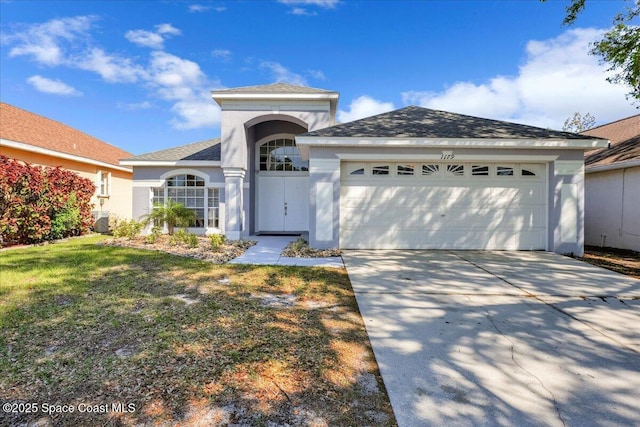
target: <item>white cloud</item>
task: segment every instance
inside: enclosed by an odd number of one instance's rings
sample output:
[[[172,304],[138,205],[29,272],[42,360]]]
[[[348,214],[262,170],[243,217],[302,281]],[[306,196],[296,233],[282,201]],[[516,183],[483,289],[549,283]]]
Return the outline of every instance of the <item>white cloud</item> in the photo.
[[[147,75],[142,66],[134,63],[131,59],[106,53],[102,48],[91,48],[88,52],[84,52],[74,58],[73,63],[74,67],[97,73],[106,81],[110,83],[134,83]]]
[[[259,66],[263,69],[270,71],[276,83],[282,82],[297,85],[306,86],[307,82],[305,78],[301,75],[293,72],[288,69],[279,63],[270,61],[262,61]]]
[[[167,23],[156,25],[156,30],[155,32],[144,30],[131,30],[124,34],[126,39],[137,45],[153,49],[160,50],[164,48],[164,41],[171,36],[182,34],[180,30]]]
[[[217,125],[220,121],[220,108],[209,98],[209,90],[220,86],[219,82],[210,82],[197,63],[165,52],[153,52],[148,70],[148,84],[153,88],[156,95],[165,100],[174,102],[171,110],[177,115],[171,121],[172,126],[178,129],[191,129]]]
[[[194,98],[188,100],[176,102],[171,110],[177,115],[177,118],[172,119],[170,123],[177,129],[186,130],[212,126],[220,122],[220,110],[207,95],[206,97]]]
[[[363,95],[352,101],[349,107],[349,111],[339,110],[338,113],[338,122],[344,123],[386,112],[394,110],[395,108],[393,102],[385,102],[377,100],[367,95]]]
[[[295,7],[291,9],[290,13],[294,15],[307,16],[316,16],[318,12],[311,12],[304,8],[296,7]]]
[[[135,103],[125,103],[121,102],[117,103],[117,107],[120,109],[130,111],[145,110],[150,109],[154,107],[152,103],[148,101],[141,101],[143,102]]]
[[[26,56],[43,65],[54,66],[63,64],[66,59],[64,53],[66,46],[78,41],[85,41],[89,36],[88,32],[92,24],[97,18],[93,16],[78,16],[68,18],[54,19],[41,24],[36,24],[25,27],[16,32],[3,35],[3,43],[14,44],[9,53],[9,57]]]
[[[90,31],[94,16],[58,19],[22,27],[16,32],[2,35],[2,42],[11,45],[10,57],[26,56],[42,64],[50,66],[60,66],[97,73],[107,83],[136,84],[149,91],[150,95],[169,103],[174,116],[169,123],[177,129],[191,129],[219,124],[220,120],[219,108],[209,97],[210,90],[222,87],[218,81],[210,81],[197,63],[162,51],[164,41],[169,37],[180,35],[182,31],[167,23],[156,25],[155,31],[137,30],[130,31],[124,36],[131,42],[154,49],[149,55],[149,61],[143,65],[134,58],[108,52],[92,41]],[[60,81],[47,79],[41,76],[33,76],[27,81],[39,91],[64,95],[82,95],[82,93]],[[136,103],[119,103],[117,107],[131,111],[154,107],[150,102]]]
[[[327,9],[334,8],[341,0],[278,0],[279,3],[285,4],[290,6],[299,5],[304,5],[308,6],[311,5],[316,6]]]
[[[402,94],[404,103],[461,113],[517,122],[548,128],[560,129],[566,118],[577,112],[592,114],[600,124],[638,113],[636,109],[625,99],[628,87],[610,84],[605,80],[608,74],[606,65],[600,64],[598,58],[589,54],[590,44],[602,34],[602,30],[590,29],[571,29],[554,38],[541,41],[531,41],[526,45],[525,59],[516,76],[498,76],[484,83],[458,82],[440,92],[409,91]]]
[[[27,82],[31,85],[37,90],[44,93],[66,96],[82,96],[83,93],[68,85],[59,80],[54,80],[43,77],[39,75],[35,75],[28,78]]]
[[[124,36],[131,42],[140,46],[147,47],[154,49],[163,49],[164,40],[161,34],[156,33],[144,30],[130,30]]]
[[[324,74],[321,70],[308,70],[307,72],[313,79],[318,80],[322,80],[322,81],[326,80],[326,76]]]
[[[211,9],[211,8],[212,7],[199,4],[190,4],[188,8],[189,12],[196,13],[200,12],[204,12]]]
[[[230,50],[224,49],[216,49],[212,51],[212,56],[221,60],[224,62],[226,62],[230,61],[232,56],[232,52]]]

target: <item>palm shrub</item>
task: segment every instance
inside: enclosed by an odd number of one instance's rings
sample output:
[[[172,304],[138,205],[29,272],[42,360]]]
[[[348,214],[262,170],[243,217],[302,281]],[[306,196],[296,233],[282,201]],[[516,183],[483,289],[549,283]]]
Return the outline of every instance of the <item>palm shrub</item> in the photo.
[[[151,212],[143,217],[143,222],[146,226],[150,224],[158,224],[156,225],[166,224],[168,229],[168,234],[173,235],[175,227],[188,227],[196,218],[196,214],[194,211],[187,208],[182,204],[176,202],[171,199],[168,199],[165,205],[158,204],[154,206]]]

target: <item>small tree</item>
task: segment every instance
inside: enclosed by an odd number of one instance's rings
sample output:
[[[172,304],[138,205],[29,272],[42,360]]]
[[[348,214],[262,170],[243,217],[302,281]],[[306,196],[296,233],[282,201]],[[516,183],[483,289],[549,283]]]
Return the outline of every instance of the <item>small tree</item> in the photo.
[[[578,133],[585,131],[594,127],[596,120],[590,113],[586,113],[583,117],[579,112],[575,112],[572,117],[567,118],[564,123],[562,130],[567,132],[571,132]]]
[[[171,199],[168,199],[165,205],[155,205],[150,213],[143,217],[143,222],[146,226],[152,223],[157,225],[166,224],[167,226],[169,235],[173,235],[175,227],[188,227],[196,219],[196,215],[194,211],[183,206],[183,204],[175,202]]]

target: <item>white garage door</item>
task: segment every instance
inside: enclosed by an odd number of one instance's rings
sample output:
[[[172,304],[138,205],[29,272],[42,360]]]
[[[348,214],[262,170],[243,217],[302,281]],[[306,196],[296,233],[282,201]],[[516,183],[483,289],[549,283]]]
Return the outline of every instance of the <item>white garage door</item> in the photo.
[[[374,249],[512,249],[529,250],[546,249],[546,166],[542,164],[482,163],[425,163],[343,162],[341,166],[340,243],[341,248]]]

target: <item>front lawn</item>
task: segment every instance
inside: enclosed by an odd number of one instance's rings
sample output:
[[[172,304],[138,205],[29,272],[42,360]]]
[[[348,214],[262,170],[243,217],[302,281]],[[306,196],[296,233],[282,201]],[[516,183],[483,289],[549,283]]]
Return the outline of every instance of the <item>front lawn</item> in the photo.
[[[215,265],[208,262],[153,251],[96,245],[103,237],[90,237],[44,246],[0,252],[0,403],[0,425],[18,425],[38,420],[45,425],[228,425],[377,425],[396,425],[345,270],[313,268]]]

